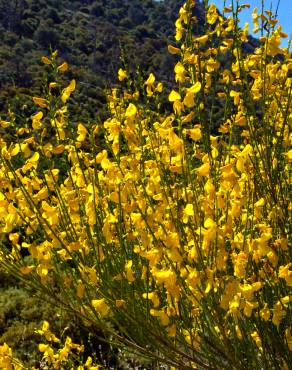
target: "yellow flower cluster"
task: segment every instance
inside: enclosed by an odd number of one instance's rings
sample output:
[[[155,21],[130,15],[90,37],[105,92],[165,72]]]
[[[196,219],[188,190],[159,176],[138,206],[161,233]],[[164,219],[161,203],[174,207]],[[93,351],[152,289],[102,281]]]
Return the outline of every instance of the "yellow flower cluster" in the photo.
[[[13,369],[12,356],[12,351],[10,347],[5,343],[4,344],[0,346],[0,365],[2,369],[12,370]]]
[[[64,306],[82,317],[85,323],[102,327],[119,341],[153,357],[153,350],[144,350],[149,343],[163,355],[159,358],[170,365],[190,370],[195,363],[206,368],[214,363],[221,368],[246,368],[248,362],[255,368],[267,368],[275,361],[284,365],[291,347],[291,333],[290,329],[292,269],[289,245],[291,203],[288,196],[292,114],[291,98],[292,80],[290,76],[292,61],[289,50],[280,48],[281,28],[274,28],[271,34],[261,38],[259,46],[250,55],[243,52],[242,45],[247,39],[247,29],[240,30],[232,17],[222,18],[212,4],[206,12],[207,33],[199,38],[191,33],[197,21],[192,15],[193,1],[187,0],[181,9],[176,24],[176,41],[186,40],[179,46],[169,46],[170,53],[181,56],[174,69],[177,86],[167,96],[174,109],[170,112],[163,111],[159,103],[164,86],[151,74],[137,90],[113,89],[108,96],[110,116],[101,127],[78,123],[75,132],[69,122],[66,103],[75,88],[74,79],[57,97],[49,92],[46,98],[33,98],[39,109],[31,118],[31,127],[17,128],[14,142],[8,142],[1,136],[0,190],[0,232],[4,235],[1,256],[1,265],[52,295],[55,288],[59,289]],[[57,75],[67,69],[66,65],[57,66],[54,58],[43,63],[51,66]],[[52,362],[55,355],[49,345],[41,345],[40,351]],[[111,319],[126,336],[115,333],[106,322]],[[72,345],[68,342],[58,355],[65,359]],[[120,69],[117,76],[121,82],[129,77],[127,71]],[[0,121],[3,128],[14,127],[13,121]],[[98,143],[102,130],[105,142],[104,148],[100,149]],[[272,17],[265,20],[273,26]],[[276,339],[281,345],[273,346]],[[216,115],[219,106],[220,116]]]
[[[103,368],[99,365],[94,365],[91,357],[89,356],[83,365],[81,360],[74,354],[73,356],[73,351],[77,351],[77,354],[84,352],[84,346],[73,343],[71,337],[66,337],[64,346],[57,350],[49,343],[61,343],[61,340],[54,335],[50,330],[48,321],[44,321],[41,329],[35,332],[43,336],[44,336],[48,344],[42,343],[38,344],[39,352],[43,354],[43,364],[38,368],[33,367],[29,370],[38,370],[43,368],[43,366],[50,366],[50,369],[63,369],[66,364],[68,367],[68,361],[75,357],[74,362],[75,367],[71,367],[71,370],[75,369],[80,370],[96,370]],[[0,368],[4,370],[28,370],[26,366],[13,356],[13,350],[5,343],[0,346]]]

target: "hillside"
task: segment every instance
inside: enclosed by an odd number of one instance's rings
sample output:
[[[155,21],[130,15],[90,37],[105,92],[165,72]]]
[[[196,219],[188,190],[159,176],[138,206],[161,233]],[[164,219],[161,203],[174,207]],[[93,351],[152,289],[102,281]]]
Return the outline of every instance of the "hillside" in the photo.
[[[174,59],[166,52],[167,40],[173,37],[173,24],[176,18],[179,7],[179,1],[171,0],[162,2],[134,0],[14,0],[8,1],[0,0],[0,111],[7,110],[7,101],[17,94],[21,98],[13,99],[18,111],[22,106],[23,102],[27,103],[27,97],[33,93],[32,86],[37,87],[42,86],[43,76],[40,60],[41,56],[49,53],[50,49],[59,51],[60,59],[68,62],[71,66],[69,78],[73,76],[78,80],[78,89],[75,96],[79,103],[74,108],[75,112],[92,119],[105,102],[103,91],[104,87],[115,82],[118,68],[123,65],[120,55],[124,55],[124,62],[137,66],[146,73],[152,71],[163,81],[170,81]],[[202,6],[197,4],[196,11],[198,15],[202,14]]]
[[[132,71],[141,70],[145,76],[152,72],[164,83],[171,84],[173,80],[173,67],[176,59],[167,53],[167,43],[173,40],[173,27],[182,1],[174,0],[155,1],[151,0],[13,0],[0,0],[0,112],[6,112],[10,101],[11,109],[24,116],[30,113],[30,97],[35,94],[39,94],[45,80],[41,56],[50,54],[50,50],[59,50],[60,61],[66,60],[71,66],[67,79],[74,78],[79,82],[71,107],[72,112],[85,120],[96,120],[97,114],[102,114],[105,108],[104,88],[117,83],[117,71],[125,63]],[[204,23],[204,5],[198,1],[194,9],[194,14],[198,19],[199,28],[197,32],[201,33]],[[255,40],[251,39],[246,51],[252,51]],[[74,105],[74,100],[79,102]]]

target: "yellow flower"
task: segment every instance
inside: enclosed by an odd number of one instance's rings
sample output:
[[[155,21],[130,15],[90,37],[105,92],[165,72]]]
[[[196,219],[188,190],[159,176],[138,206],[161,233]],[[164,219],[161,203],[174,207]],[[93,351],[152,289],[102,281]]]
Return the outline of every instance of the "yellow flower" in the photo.
[[[42,126],[41,119],[43,118],[43,114],[41,111],[32,116],[32,125],[33,129],[37,130],[41,128]]]
[[[76,294],[78,298],[83,298],[85,291],[85,285],[80,281],[79,281],[76,288]]]
[[[57,343],[61,341],[50,331],[50,325],[48,321],[44,321],[42,325],[42,329],[34,331],[37,333],[41,335],[44,335],[47,341],[52,342],[53,342]]]
[[[8,128],[10,126],[10,122],[2,120],[0,120],[0,126],[3,128]]]
[[[284,310],[280,301],[276,302],[273,307],[273,312],[272,321],[274,325],[278,327],[282,319],[286,314],[286,311]]]
[[[184,213],[183,218],[183,222],[186,223],[187,223],[190,216],[194,216],[194,211],[193,204],[187,204],[183,212]]]
[[[58,84],[56,82],[52,82],[50,83],[49,84],[49,89],[51,89],[56,88]]]
[[[182,123],[187,123],[191,122],[195,115],[194,112],[191,112],[185,116],[181,117],[182,119]],[[185,132],[188,133],[188,130]]]
[[[78,126],[77,130],[78,136],[76,140],[79,142],[83,142],[85,139],[88,132],[86,127],[81,123],[79,123]]]
[[[253,309],[258,307],[258,303],[256,302],[252,302],[246,301],[245,304],[244,309],[243,313],[244,311],[245,316],[250,317],[251,317]]]
[[[42,108],[46,108],[48,106],[47,103],[48,103],[46,99],[38,97],[33,97],[33,100],[35,104]]]
[[[200,166],[200,167],[196,169],[196,173],[200,176],[208,176],[210,172],[210,165],[209,163],[205,163]]]
[[[208,248],[209,247],[210,243],[214,241],[216,237],[217,230],[217,226],[216,222],[212,219],[211,218],[207,218],[204,223],[205,231],[203,228],[202,233],[204,235],[203,246],[206,252]]]
[[[130,103],[126,110],[125,115],[126,118],[130,120],[134,120],[135,119],[137,114],[137,110],[136,106],[132,103]]]
[[[243,253],[242,251],[237,254],[235,253],[232,254],[232,258],[234,267],[234,275],[239,278],[244,278],[245,276],[245,272],[248,261],[248,256],[244,251]]]
[[[175,47],[171,45],[168,45],[168,49],[169,53],[174,55],[176,54],[180,54],[180,49]]]
[[[18,144],[17,143],[15,147],[12,146],[10,149],[10,153],[11,157],[15,156],[20,152],[21,146]]]
[[[57,69],[59,72],[63,72],[67,71],[69,67],[67,62],[62,63],[59,67],[58,65]]]
[[[42,207],[43,211],[42,216],[48,221],[51,226],[55,226],[58,224],[59,220],[59,215],[58,208],[56,207],[51,206],[45,201],[42,202]]]
[[[190,92],[187,92],[187,93],[183,101],[184,105],[189,108],[190,108],[194,107],[195,103],[194,98],[194,94]]]
[[[34,163],[34,164],[38,162],[40,157],[39,153],[38,152],[34,152],[34,153],[27,161],[27,163]]]
[[[196,42],[200,44],[201,45],[203,45],[208,41],[209,35],[205,35],[198,37],[194,39],[194,42]]]
[[[119,299],[121,300],[117,300],[115,301],[116,307],[118,307],[119,308],[124,306],[125,304],[125,300]]]
[[[44,358],[49,359],[47,360],[51,362],[54,361],[54,351],[50,346],[46,344],[40,343],[38,346],[40,352],[44,353]]]
[[[264,306],[260,311],[260,315],[261,317],[264,321],[268,321],[270,317],[270,311],[266,302]]]
[[[234,104],[236,105],[239,105],[241,93],[234,90],[231,90],[230,95],[231,98],[232,96],[234,100]]]
[[[237,337],[241,340],[242,338],[242,333],[239,326],[237,324],[235,327]]]
[[[171,291],[172,289],[176,287],[176,276],[174,272],[172,270],[168,269],[169,270],[163,270],[153,271],[153,275],[154,275],[156,280],[158,284],[164,284],[167,290]]]
[[[184,29],[183,27],[180,19],[177,19],[176,23],[175,21],[176,30],[175,39],[176,41],[180,41],[182,37]]]
[[[70,83],[62,92],[61,99],[63,103],[66,103],[70,96],[73,91],[74,93],[74,91],[76,87],[76,82],[73,78],[73,81],[72,79]]]
[[[38,347],[39,347],[39,351],[41,352],[45,352],[47,350],[48,346],[48,345],[40,343]]]
[[[174,152],[179,153],[183,153],[183,144],[184,144],[182,139],[178,136],[176,134],[174,131],[175,130],[170,130],[169,133],[169,143],[170,147]]]
[[[101,299],[96,299],[91,301],[92,305],[98,313],[99,313],[103,316],[109,315],[110,309],[106,302],[104,298]]]
[[[180,62],[179,62],[175,65],[174,69],[175,75],[175,80],[178,82],[183,83],[185,80],[185,75],[186,71],[182,63]]]
[[[213,24],[217,21],[218,17],[217,9],[215,5],[213,4],[211,4],[208,9],[207,14],[207,18],[206,16],[207,22],[207,23],[212,25]]]
[[[268,38],[266,43],[267,45],[267,55],[274,56],[278,55],[276,54],[281,54],[282,52],[281,48],[279,47],[281,43],[281,39],[279,34],[275,31],[274,31],[272,36],[269,38]]]
[[[201,89],[201,82],[197,81],[196,83],[189,88],[188,89],[187,91],[190,93],[197,94]]]
[[[151,315],[155,317],[159,317],[163,326],[167,326],[169,323],[169,318],[165,311],[163,310],[157,310],[151,309],[150,312]]]
[[[160,303],[159,297],[158,296],[156,292],[151,292],[147,293],[143,293],[143,298],[148,299],[152,301],[153,305],[155,308],[159,307]]]
[[[154,83],[155,83],[155,77],[153,73],[150,73],[149,77],[148,78],[145,82],[146,88],[147,96],[151,96],[153,95],[153,91],[152,91]]]
[[[128,76],[127,72],[123,69],[121,67],[118,71],[118,77],[119,81],[124,81]]]
[[[23,275],[27,275],[28,274],[35,269],[35,266],[24,266],[19,269],[19,270]]]
[[[184,109],[184,105],[181,101],[177,100],[175,101],[174,101],[173,105],[173,109],[176,114],[180,114]]]
[[[155,89],[156,92],[161,93],[163,90],[163,83],[159,82],[158,83]]]
[[[41,59],[44,64],[50,65],[51,63],[51,61],[48,57],[44,56],[41,58]]]
[[[173,90],[172,90],[170,94],[169,93],[169,98],[168,98],[170,102],[173,102],[181,100],[181,97],[179,93]]]
[[[171,337],[175,337],[177,328],[176,329],[176,324],[172,324],[174,325],[170,325],[167,329],[168,335]]]
[[[125,265],[126,277],[129,282],[133,282],[135,279],[132,268],[133,261],[131,260],[129,260]]]
[[[192,140],[197,141],[201,139],[202,138],[202,134],[201,129],[200,127],[196,127],[192,129],[188,129],[187,132],[187,133],[191,138]]]
[[[285,279],[286,283],[288,286],[292,286],[292,271],[290,270],[289,270],[292,263],[288,263],[290,264],[280,266],[279,269],[279,277],[283,279]]]
[[[5,343],[2,345],[0,345],[0,368],[2,369],[9,370],[13,370],[14,368],[13,362],[12,351],[10,347]]]
[[[235,317],[239,316],[240,298],[238,294],[237,293],[229,303],[229,307],[228,314],[230,314]]]
[[[262,342],[260,338],[260,337],[256,331],[255,331],[251,333],[251,336],[254,341],[261,352],[263,350],[262,346]]]
[[[155,77],[153,73],[150,73],[149,77],[148,78],[145,82],[145,85],[153,85],[155,81]]]
[[[252,16],[254,28],[253,31],[254,33],[258,32],[259,28],[259,23],[260,15],[258,13],[258,9],[256,6],[253,10]]]

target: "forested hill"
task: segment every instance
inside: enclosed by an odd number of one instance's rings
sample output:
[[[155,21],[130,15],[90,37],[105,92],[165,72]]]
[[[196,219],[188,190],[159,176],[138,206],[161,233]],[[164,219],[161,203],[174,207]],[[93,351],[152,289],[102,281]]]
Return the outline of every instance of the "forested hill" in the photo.
[[[50,48],[58,50],[61,58],[66,60],[70,64],[72,76],[78,80],[78,90],[75,95],[78,99],[78,110],[87,111],[91,118],[104,103],[103,87],[117,81],[117,70],[122,64],[120,56],[123,49],[127,61],[140,67],[146,73],[151,70],[161,79],[166,80],[170,78],[174,60],[166,51],[167,39],[173,37],[175,21],[181,1],[171,0],[160,2],[148,0],[0,0],[0,111],[6,110],[6,102],[17,93],[20,98],[20,103],[14,99],[14,104],[21,104],[27,95],[32,95],[31,87],[40,87],[43,77],[43,71],[40,61],[40,57],[49,53]],[[198,15],[202,12],[201,6],[197,4]]]
[[[93,112],[104,102],[102,88],[115,80],[118,67],[122,65],[120,57],[122,48],[128,59],[145,69],[151,68],[156,71],[164,71],[165,78],[170,71],[168,57],[165,51],[167,37],[171,35],[175,16],[173,1],[169,1],[165,4],[152,1],[125,0],[0,0],[0,110],[5,109],[6,101],[17,93],[23,96],[31,93],[31,86],[40,86],[43,75],[39,57],[48,53],[50,48],[59,50],[59,55],[71,65],[72,74],[79,82],[78,89],[80,108],[83,109],[86,99]]]
[[[78,88],[74,96],[78,104],[73,108],[76,114],[82,113],[83,119],[92,119],[104,105],[105,100],[103,91],[104,87],[117,82],[117,69],[122,66],[121,54],[125,54],[125,61],[135,66],[139,66],[145,75],[151,71],[161,80],[167,81],[171,80],[173,66],[175,61],[173,57],[167,53],[167,40],[173,40],[174,24],[182,1],[174,0],[155,1],[149,0],[0,0],[0,112],[7,110],[7,101],[15,105],[14,109],[19,110],[42,85],[44,77],[43,68],[40,61],[41,56],[49,54],[50,49],[59,51],[60,59],[65,60],[70,64],[70,73],[67,78],[74,77],[78,82]],[[194,11],[199,20],[199,25],[203,25],[203,6],[198,3]]]

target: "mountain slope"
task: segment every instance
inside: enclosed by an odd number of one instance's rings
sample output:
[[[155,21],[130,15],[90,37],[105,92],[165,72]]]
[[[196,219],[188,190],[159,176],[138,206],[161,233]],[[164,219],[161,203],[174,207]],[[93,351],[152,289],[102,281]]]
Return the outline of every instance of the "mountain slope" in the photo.
[[[42,93],[41,88],[47,82],[41,60],[41,56],[49,54],[51,50],[59,50],[60,60],[65,60],[71,65],[67,78],[75,78],[79,84],[71,105],[74,115],[85,120],[95,120],[98,114],[104,110],[105,104],[104,88],[117,82],[117,70],[126,62],[133,71],[138,68],[146,75],[153,71],[158,79],[170,84],[173,80],[173,67],[176,59],[167,53],[167,43],[173,41],[174,25],[180,7],[184,1],[172,0],[156,1],[148,0],[0,0],[0,112],[6,112],[10,103],[13,110],[24,116],[28,116],[32,105],[30,96]],[[193,14],[199,19],[199,34],[203,28],[204,18],[204,6],[197,1]],[[247,51],[255,46],[252,41],[247,47]]]
[[[32,85],[35,91],[40,87],[43,79],[40,57],[49,53],[50,48],[59,50],[60,58],[68,61],[71,66],[71,75],[78,80],[78,90],[75,95],[79,105],[74,109],[92,119],[98,110],[103,107],[105,101],[103,91],[104,87],[117,81],[116,77],[118,68],[122,65],[121,54],[125,56],[126,61],[132,66],[140,66],[145,73],[154,72],[158,78],[167,81],[171,80],[174,58],[167,53],[167,40],[173,37],[175,19],[182,1],[169,0],[161,2],[150,0],[34,0],[0,0],[0,111],[7,109],[7,101],[17,94],[20,98],[19,102],[13,101],[20,106],[27,95],[32,95]],[[196,5],[196,12],[202,14],[202,5]]]

